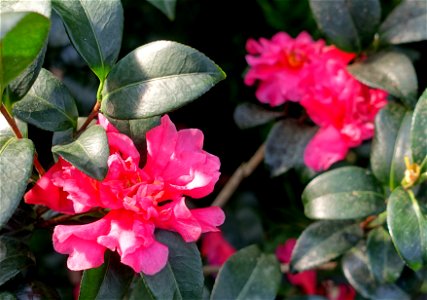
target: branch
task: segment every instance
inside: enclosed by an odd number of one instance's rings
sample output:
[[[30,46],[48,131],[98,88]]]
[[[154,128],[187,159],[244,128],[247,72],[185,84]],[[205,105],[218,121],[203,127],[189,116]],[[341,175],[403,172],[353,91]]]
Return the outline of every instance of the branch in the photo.
[[[242,180],[252,174],[259,164],[263,161],[264,157],[265,150],[265,146],[263,143],[247,163],[243,163],[238,167],[229,180],[220,192],[214,201],[213,200],[212,206],[216,206],[223,207],[238,187]]]
[[[85,130],[93,119],[96,117],[97,117],[101,104],[101,102],[97,100],[96,103],[93,108],[91,112],[87,118],[82,126],[78,129],[77,134],[79,134]]]

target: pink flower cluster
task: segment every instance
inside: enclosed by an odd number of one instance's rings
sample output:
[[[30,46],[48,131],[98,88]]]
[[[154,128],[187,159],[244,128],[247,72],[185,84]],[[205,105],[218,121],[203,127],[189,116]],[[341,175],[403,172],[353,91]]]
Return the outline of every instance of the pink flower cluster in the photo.
[[[326,46],[323,40],[313,41],[309,34],[302,32],[294,39],[284,32],[279,32],[269,40],[262,38],[258,41],[251,39],[247,41],[246,48],[249,54],[245,57],[250,68],[245,77],[245,84],[250,85],[257,83],[256,97],[262,102],[273,106],[277,106],[289,101],[299,102],[305,109],[309,116],[320,128],[315,136],[306,147],[304,158],[306,165],[317,171],[327,169],[335,162],[343,159],[350,148],[360,145],[363,141],[372,137],[374,132],[374,119],[376,114],[386,103],[387,92],[377,89],[372,89],[356,80],[346,69],[349,62],[355,58],[355,54],[343,52],[334,46]]]
[[[323,281],[319,286],[317,282],[317,274],[316,270],[308,270],[295,274],[287,273],[287,278],[290,283],[295,286],[298,286],[304,294],[311,295],[319,295],[326,296],[330,300],[352,300],[356,297],[356,292],[350,285],[344,284],[339,284],[337,285],[331,281]],[[290,263],[293,250],[296,244],[297,239],[289,239],[283,244],[279,245],[276,249],[276,255],[279,261],[286,264]]]
[[[152,129],[146,134],[147,148],[147,160],[143,169],[139,168],[140,156],[131,139],[114,128],[105,117],[99,114],[99,124],[106,130],[110,151],[108,162],[108,172],[104,180],[100,181],[91,178],[61,158],[36,184],[24,197],[26,203],[46,205],[52,209],[67,214],[82,213],[101,208],[107,212],[104,217],[92,223],[81,225],[59,225],[55,227],[53,235],[53,245],[57,252],[69,255],[67,263],[70,270],[83,270],[100,266],[103,262],[105,250],[117,251],[121,258],[121,262],[133,268],[135,272],[141,272],[151,275],[160,271],[167,263],[168,247],[155,240],[154,232],[156,228],[178,232],[186,242],[196,241],[203,232],[218,231],[217,227],[224,222],[224,212],[219,207],[188,209],[184,197],[201,198],[211,193],[219,176],[219,159],[203,150],[203,133],[196,129],[186,129],[178,131],[167,115],[162,117],[160,125]]]

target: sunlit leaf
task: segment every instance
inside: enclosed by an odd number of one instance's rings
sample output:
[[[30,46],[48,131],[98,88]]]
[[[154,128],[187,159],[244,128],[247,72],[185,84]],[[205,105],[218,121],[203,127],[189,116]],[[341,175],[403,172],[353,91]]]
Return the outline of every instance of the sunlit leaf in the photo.
[[[5,136],[7,137],[0,137],[0,191],[0,228],[8,221],[19,204],[27,186],[27,182],[31,175],[32,171],[34,148],[33,143],[29,140],[25,138],[21,139]]]
[[[404,160],[404,156],[411,157],[410,138],[410,132],[412,112],[406,110],[404,107],[394,103],[390,103],[377,114],[375,121],[375,132],[372,146],[370,162],[373,173],[379,181],[393,189],[399,185],[404,175],[406,168]]]
[[[381,25],[379,30],[380,38],[383,42],[393,44],[398,44],[426,40],[427,38],[426,22],[427,18],[427,3],[424,1],[419,1],[405,0],[392,11]]]
[[[170,20],[174,20],[175,16],[175,12],[176,0],[146,0],[150,3],[157,8],[167,16]]]
[[[411,127],[411,146],[413,161],[418,164],[423,166],[424,171],[427,167],[427,88],[418,101],[413,115]]]
[[[76,128],[78,114],[77,107],[74,100],[64,85],[51,73],[45,69],[42,69],[37,79],[25,97],[13,106],[14,115],[27,122],[45,130],[54,131],[62,131],[71,128]]]
[[[298,239],[297,243],[293,251],[291,261],[291,269],[299,272],[310,269],[336,258],[354,246],[362,237],[363,233],[358,223],[346,221],[320,221],[312,224],[306,228]]]
[[[275,299],[280,283],[281,275],[278,261],[274,255],[262,253],[257,246],[253,245],[242,249],[230,257],[220,270],[214,285],[211,296],[211,300],[234,299]]]
[[[348,67],[348,71],[360,81],[369,86],[385,90],[394,96],[402,100],[405,105],[410,108],[414,107],[416,103],[417,91],[418,87],[416,71],[411,61],[403,52],[399,51],[388,50],[380,52],[369,57],[364,61],[353,64]]]
[[[53,7],[60,16],[64,23],[66,29],[71,41],[78,52],[101,81],[105,79],[108,73],[116,61],[121,47],[123,26],[123,9],[120,0],[110,0],[106,1],[102,0],[52,0]]]
[[[416,271],[427,264],[427,218],[422,214],[420,206],[417,200],[401,187],[399,187],[393,191],[389,198],[387,209],[387,224],[394,244],[397,250],[409,267]]]
[[[202,264],[200,254],[195,243],[187,243],[176,233],[161,230],[156,233],[156,237],[159,242],[168,246],[169,252],[168,263],[160,272],[152,276],[140,274],[152,295],[153,299],[163,300],[174,299],[201,299],[203,292],[204,280],[202,270]]]
[[[0,137],[15,137],[15,135],[12,129],[7,121],[1,113],[0,116]],[[28,133],[28,128],[27,123],[23,122],[20,120],[16,118],[14,118],[17,125],[21,133],[24,137],[27,137]]]
[[[319,27],[332,42],[334,44],[340,48],[347,51],[359,52],[371,43],[372,40],[380,21],[381,15],[381,8],[379,0],[342,0],[328,1],[310,0],[310,7]]]
[[[71,143],[63,145],[56,145],[52,147],[52,152],[59,155],[80,170],[90,176],[98,180],[102,180],[106,176],[108,169],[107,161],[109,156],[109,149],[107,137],[104,129],[98,125],[94,125],[85,130],[77,139]]]
[[[208,58],[197,50],[178,43],[167,41],[156,41],[140,47],[130,53],[116,64],[109,75],[104,86],[101,110],[105,114],[116,119],[130,119],[147,118],[163,114],[178,108],[197,98],[214,86],[219,81],[225,78],[224,72]]]
[[[335,169],[320,175],[310,182],[305,189],[302,195],[305,213],[309,218],[318,219],[353,219],[360,218],[375,214],[385,210],[385,198],[380,183],[366,170],[359,167],[342,167],[344,168]]]

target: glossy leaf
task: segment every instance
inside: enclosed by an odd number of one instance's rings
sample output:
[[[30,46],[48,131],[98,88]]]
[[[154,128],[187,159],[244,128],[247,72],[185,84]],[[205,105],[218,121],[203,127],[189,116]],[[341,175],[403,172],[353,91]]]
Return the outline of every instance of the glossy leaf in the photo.
[[[116,64],[106,80],[103,91],[103,99],[101,109],[104,114],[117,119],[129,119],[148,118],[169,112],[186,104],[200,96],[211,88],[218,82],[226,77],[224,72],[208,58],[203,54],[192,48],[178,43],[167,41],[156,41],[140,47],[130,53]]]
[[[383,227],[378,227],[369,232],[367,242],[367,254],[370,268],[377,283],[394,283],[399,277],[405,264],[396,251],[389,234]]]
[[[0,184],[0,208],[0,228],[8,221],[19,204],[27,186],[27,182],[30,177],[32,172],[32,168],[34,149],[33,143],[27,139],[18,139],[14,137],[0,137]]]
[[[397,44],[427,40],[426,19],[427,21],[427,5],[425,1],[417,1],[405,0],[392,11],[387,17],[385,21],[381,24],[379,32],[380,38],[384,43]]]
[[[123,9],[120,0],[111,0],[107,1],[101,0],[93,0],[89,1],[83,0],[53,0],[53,7],[62,19],[68,34],[73,45],[99,79],[103,82],[116,61],[121,47],[123,26]]]
[[[363,297],[371,299],[408,300],[410,299],[408,295],[396,285],[390,284],[377,284],[373,275],[370,269],[366,248],[364,245],[360,245],[354,248],[345,255],[342,260],[342,266],[344,274],[349,282]]]
[[[0,94],[4,91],[5,87],[30,65],[35,59],[43,47],[47,39],[50,25],[49,19],[40,14],[32,12],[10,12],[1,14],[0,39],[0,47],[2,50],[0,53]]]
[[[315,219],[351,219],[362,218],[385,210],[385,198],[381,186],[375,178],[365,169],[351,166],[332,170],[322,174],[317,177],[309,183],[303,192],[302,197],[306,216]]]
[[[375,132],[372,147],[370,161],[372,170],[377,179],[385,185],[388,185],[392,190],[399,185],[403,177],[406,167],[404,161],[405,156],[411,157],[410,144],[410,132],[412,112],[406,111],[404,107],[394,103],[390,103],[377,114],[375,121]]]
[[[389,198],[387,209],[387,224],[394,244],[397,250],[408,266],[414,270],[418,270],[423,266],[427,265],[427,220],[426,216],[422,214],[418,201],[406,191],[400,187],[393,191]]]
[[[359,52],[371,43],[372,40],[380,21],[381,15],[381,8],[379,0],[342,0],[328,1],[310,0],[310,6],[319,28],[331,40],[333,44],[342,49],[348,51]]]
[[[36,81],[24,98],[13,106],[13,113],[21,119],[42,129],[50,131],[62,131],[71,128],[76,128],[77,124],[78,111],[74,100],[71,95],[61,81],[57,79],[54,75],[45,69],[42,69]]]
[[[383,51],[373,55],[364,61],[350,65],[347,70],[360,81],[369,86],[385,90],[394,96],[402,100],[407,107],[412,109],[416,103],[417,91],[418,87],[416,71],[410,59],[402,52],[389,50],[390,51]]]
[[[275,299],[281,280],[281,274],[278,262],[274,255],[262,253],[256,245],[252,245],[242,249],[230,257],[222,267],[219,272],[214,285],[211,296],[211,300],[234,299]]]
[[[427,88],[418,101],[413,115],[411,127],[411,148],[412,152],[413,162],[423,165],[424,171],[427,167]]]
[[[234,111],[234,120],[237,125],[240,129],[245,129],[261,125],[270,122],[281,116],[284,116],[283,112],[268,110],[259,105],[247,102],[238,105]]]
[[[16,78],[11,82],[9,83],[8,90],[8,98],[12,103],[21,99],[28,91],[36,79],[39,73],[43,63],[47,46],[47,40],[46,38],[44,45],[33,62]],[[2,13],[9,12],[27,12],[29,11],[36,12],[50,18],[51,10],[51,4],[49,0],[28,1],[14,0],[10,0],[6,1],[0,1],[0,10]]]
[[[171,20],[174,20],[175,18],[175,14],[176,0],[146,0],[150,3],[157,8],[163,13]]]
[[[98,125],[94,125],[85,130],[77,139],[71,143],[64,145],[56,145],[52,147],[52,152],[60,156],[80,170],[89,176],[101,181],[106,176],[108,169],[107,162],[109,155],[109,149],[107,137],[104,129]]]
[[[121,264],[117,256],[111,253],[107,253],[104,264],[97,268],[86,270],[83,273],[80,289],[79,299],[100,299],[98,300],[107,299],[121,299],[126,293],[135,274],[133,270],[127,266]]]
[[[5,236],[0,236],[0,286],[4,283],[18,274],[23,270],[30,266],[34,265],[34,259],[32,255],[27,246],[17,239]]]
[[[362,238],[363,233],[358,223],[346,221],[320,221],[311,224],[306,228],[298,239],[297,243],[293,251],[291,261],[291,270],[299,272],[310,269],[336,258],[354,246]]]
[[[317,127],[300,124],[295,119],[287,119],[282,121],[277,122],[270,131],[266,141],[265,158],[265,162],[268,166],[272,175],[275,176],[279,175],[294,167],[304,165],[304,153],[306,146],[317,130]]]
[[[154,299],[162,300],[173,299],[201,299],[203,292],[204,280],[202,270],[202,263],[199,251],[195,243],[187,243],[176,233],[164,230],[156,232],[156,239],[163,244],[167,245],[169,249],[168,263],[160,272],[152,276],[140,274]]]

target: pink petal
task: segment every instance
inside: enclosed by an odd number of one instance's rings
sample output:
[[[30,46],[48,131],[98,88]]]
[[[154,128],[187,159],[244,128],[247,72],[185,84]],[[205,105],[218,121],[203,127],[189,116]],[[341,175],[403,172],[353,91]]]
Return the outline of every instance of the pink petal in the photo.
[[[142,272],[147,275],[153,275],[157,273],[164,268],[167,262],[168,258],[168,248],[164,245],[156,241],[155,241],[148,247],[141,247],[137,249],[133,252],[122,256],[121,262],[127,265],[132,267],[136,273]]]
[[[207,261],[211,265],[221,266],[232,255],[236,252],[235,248],[225,239],[222,233],[218,231],[219,232],[210,232],[203,235],[201,245],[201,252],[202,256],[206,257]]]

